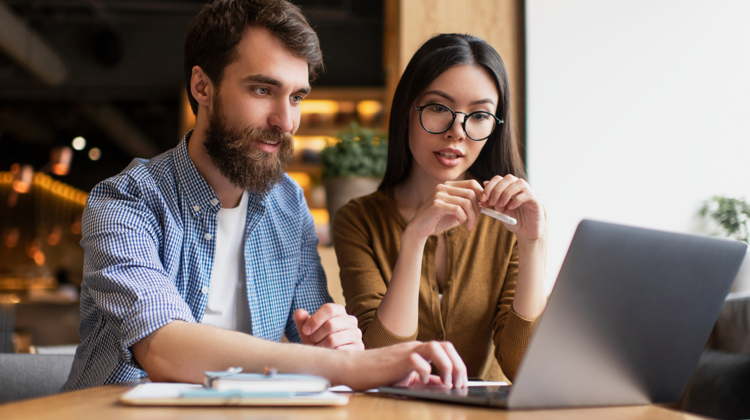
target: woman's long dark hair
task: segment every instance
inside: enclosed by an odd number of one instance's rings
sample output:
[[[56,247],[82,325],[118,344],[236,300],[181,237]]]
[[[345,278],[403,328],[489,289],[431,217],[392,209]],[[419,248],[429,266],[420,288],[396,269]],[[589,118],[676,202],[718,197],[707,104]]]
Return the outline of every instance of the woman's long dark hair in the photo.
[[[512,174],[525,180],[525,173],[511,121],[509,80],[503,63],[498,53],[482,39],[466,34],[439,34],[424,43],[411,59],[402,76],[396,89],[392,105],[389,124],[389,138],[387,168],[379,190],[391,188],[404,181],[410,174],[413,157],[409,147],[408,135],[410,110],[415,101],[435,79],[448,69],[457,65],[477,65],[486,69],[494,79],[499,95],[499,101],[495,114],[504,121],[488,139],[477,159],[468,171],[480,181],[488,180],[494,176]]]

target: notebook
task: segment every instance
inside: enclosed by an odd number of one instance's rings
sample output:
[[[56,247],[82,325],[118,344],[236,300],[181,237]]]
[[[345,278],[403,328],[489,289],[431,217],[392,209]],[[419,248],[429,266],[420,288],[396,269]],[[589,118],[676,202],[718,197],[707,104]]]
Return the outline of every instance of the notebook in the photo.
[[[313,375],[287,374],[279,374],[272,368],[268,368],[265,374],[249,373],[242,373],[242,367],[233,367],[224,371],[206,372],[204,385],[179,383],[148,383],[140,385],[122,395],[120,399],[121,403],[128,405],[155,406],[187,405],[188,406],[319,406],[342,405],[348,404],[348,396],[327,391],[331,383],[325,378]]]
[[[317,393],[273,392],[257,393],[250,393],[238,391],[218,391],[207,389],[198,384],[174,383],[147,383],[139,385],[120,396],[120,402],[125,405],[140,406],[333,406],[346,405],[349,398],[347,394],[341,394],[328,391]]]
[[[587,220],[579,224],[546,307],[512,386],[446,390],[433,387],[396,388],[388,387],[378,388],[383,393],[461,403],[510,408],[534,408],[627,405],[676,402],[681,397],[733,281],[746,254],[747,245],[741,242],[701,236],[672,233]]]

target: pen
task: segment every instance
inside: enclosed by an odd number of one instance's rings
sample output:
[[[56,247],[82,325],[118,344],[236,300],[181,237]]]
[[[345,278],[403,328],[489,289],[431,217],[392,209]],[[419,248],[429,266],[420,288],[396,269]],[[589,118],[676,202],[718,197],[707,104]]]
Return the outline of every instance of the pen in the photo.
[[[487,208],[480,206],[480,212],[484,214],[494,218],[508,224],[513,225],[517,224],[517,220],[511,217],[497,211]]]

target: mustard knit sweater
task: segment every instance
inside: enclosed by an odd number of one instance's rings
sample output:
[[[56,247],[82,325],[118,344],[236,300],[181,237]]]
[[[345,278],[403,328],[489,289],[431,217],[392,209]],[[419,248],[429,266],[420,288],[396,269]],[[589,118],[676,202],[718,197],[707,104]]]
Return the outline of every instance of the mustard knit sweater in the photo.
[[[333,239],[340,269],[340,275],[348,313],[357,317],[366,348],[375,348],[413,340],[446,340],[452,342],[467,366],[468,376],[491,380],[512,380],[519,366],[537,321],[524,319],[511,309],[517,280],[518,254],[515,235],[511,233],[498,221],[493,218],[481,216],[475,229],[470,232],[464,224],[445,232],[447,255],[445,284],[441,305],[435,273],[435,258],[438,237],[431,236],[425,246],[422,263],[418,307],[418,328],[412,336],[404,337],[393,335],[378,319],[376,311],[387,289],[397,259],[406,222],[400,214],[391,191],[379,192],[352,200],[337,212],[333,224]]]

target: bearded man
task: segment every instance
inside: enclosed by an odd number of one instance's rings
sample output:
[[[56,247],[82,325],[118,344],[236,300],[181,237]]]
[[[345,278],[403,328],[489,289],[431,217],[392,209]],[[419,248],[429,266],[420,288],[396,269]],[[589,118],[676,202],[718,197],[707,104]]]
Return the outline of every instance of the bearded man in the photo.
[[[279,371],[318,374],[356,389],[420,380],[430,382],[432,365],[439,371],[442,383],[461,385],[466,381],[466,368],[450,343],[410,343],[364,352],[357,320],[331,301],[318,254],[314,224],[301,190],[283,171],[292,154],[292,136],[300,122],[300,103],[310,91],[309,82],[323,66],[317,37],[297,7],[283,0],[217,0],[205,6],[189,26],[185,46],[185,69],[188,95],[197,121],[177,147],[149,160],[135,159],[123,172],[98,184],[90,193],[83,217],[84,278],[81,295],[81,341],[65,391],[148,377],[153,381],[202,382],[205,371],[221,371],[237,365],[250,372],[261,372],[266,365]],[[279,343],[282,336],[304,345]]]

